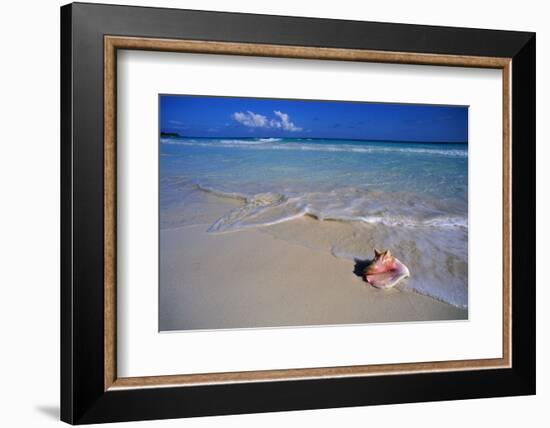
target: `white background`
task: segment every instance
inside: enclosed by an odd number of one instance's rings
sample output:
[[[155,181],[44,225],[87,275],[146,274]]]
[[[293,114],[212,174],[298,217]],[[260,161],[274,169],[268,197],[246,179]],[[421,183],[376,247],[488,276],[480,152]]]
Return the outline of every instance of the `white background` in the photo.
[[[502,223],[494,219],[502,217],[502,170],[500,160],[487,169],[487,159],[502,160],[502,74],[501,70],[407,65],[333,62],[291,59],[258,58],[134,51],[124,51],[118,54],[118,141],[118,279],[118,374],[123,377],[313,367],[491,358],[502,357],[502,259],[497,257],[486,260],[485,249],[489,242],[497,255],[502,252]],[[458,321],[344,326],[204,331],[158,334],[158,93],[167,93],[312,99],[469,105],[469,232],[469,321]],[[338,82],[328,86],[324,82]]]
[[[0,271],[1,297],[0,323],[2,334],[0,368],[2,375],[0,424],[9,427],[38,427],[58,425],[59,386],[59,89],[59,0],[29,1],[22,2],[3,2],[0,15],[0,27],[3,42],[0,86],[1,124],[0,187],[2,194],[0,249],[2,262]],[[302,2],[283,0],[272,2],[212,0],[164,1],[125,1],[133,4],[380,21],[537,31],[537,98],[538,144],[537,263],[539,267],[537,294],[538,396],[344,409],[336,409],[166,421],[144,422],[141,426],[215,427],[344,426],[378,426],[391,427],[405,424],[409,427],[464,427],[470,424],[505,427],[524,426],[547,426],[549,418],[547,408],[550,401],[550,369],[548,365],[550,346],[550,316],[545,304],[550,296],[540,271],[550,254],[546,240],[550,238],[548,223],[543,220],[550,218],[550,205],[547,188],[543,189],[542,183],[550,183],[550,168],[543,168],[550,160],[548,116],[549,74],[550,28],[544,2],[531,0],[517,1],[494,1],[464,0],[459,3],[444,4],[439,1],[414,1],[360,2],[353,0]],[[139,426],[134,422],[123,426]]]

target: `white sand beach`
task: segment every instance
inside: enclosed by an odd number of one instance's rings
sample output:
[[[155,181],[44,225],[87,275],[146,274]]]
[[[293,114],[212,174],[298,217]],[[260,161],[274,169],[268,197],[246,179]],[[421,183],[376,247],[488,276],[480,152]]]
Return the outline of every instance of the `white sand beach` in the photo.
[[[164,229],[160,231],[161,258],[160,315],[159,323],[161,331],[204,329],[270,327],[421,321],[454,320],[467,319],[467,311],[406,289],[408,279],[394,289],[380,290],[371,286],[360,277],[361,266],[351,260],[335,257],[323,243],[348,226],[339,222],[319,221],[306,216],[279,224],[227,233],[207,233],[212,220],[237,202],[207,195],[207,204],[191,204],[186,207],[202,214],[203,223]]]

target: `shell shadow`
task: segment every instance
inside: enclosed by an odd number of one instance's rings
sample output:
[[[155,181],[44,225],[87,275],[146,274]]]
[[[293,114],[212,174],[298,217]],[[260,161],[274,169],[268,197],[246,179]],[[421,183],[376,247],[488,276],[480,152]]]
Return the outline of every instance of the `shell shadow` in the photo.
[[[353,273],[364,280],[363,273],[366,267],[371,263],[372,263],[372,259],[362,259],[354,258],[354,262],[355,262]]]

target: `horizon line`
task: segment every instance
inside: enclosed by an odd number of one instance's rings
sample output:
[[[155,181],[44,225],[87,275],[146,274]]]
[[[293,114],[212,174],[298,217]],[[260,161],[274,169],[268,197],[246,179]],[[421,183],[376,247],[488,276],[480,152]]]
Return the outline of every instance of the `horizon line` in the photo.
[[[213,139],[281,139],[324,140],[334,140],[357,141],[382,142],[405,143],[417,143],[440,144],[468,144],[468,140],[464,141],[448,141],[432,140],[428,141],[420,140],[406,140],[384,139],[362,138],[344,138],[322,137],[292,137],[286,136],[282,137],[264,136],[200,136],[182,135],[176,132],[160,131],[158,136],[160,137],[164,134],[174,134],[181,138]]]

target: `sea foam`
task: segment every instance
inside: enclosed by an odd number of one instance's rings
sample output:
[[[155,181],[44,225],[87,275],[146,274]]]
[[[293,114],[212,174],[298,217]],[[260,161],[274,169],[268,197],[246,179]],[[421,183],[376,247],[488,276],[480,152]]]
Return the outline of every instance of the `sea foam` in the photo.
[[[362,146],[358,144],[321,144],[310,142],[313,140],[286,140],[274,138],[250,139],[219,139],[215,140],[163,138],[160,143],[187,146],[222,148],[231,148],[267,150],[305,151],[326,152],[376,153],[386,153],[417,154],[443,156],[458,157],[468,157],[468,151],[463,149],[447,149],[423,147],[402,147],[397,144],[393,147],[385,146]]]
[[[344,188],[326,192],[310,192],[299,194],[284,194],[273,192],[267,192],[250,195],[223,191],[195,183],[197,189],[222,197],[238,199],[244,202],[244,206],[233,209],[209,227],[208,232],[215,233],[232,232],[253,227],[267,226],[284,222],[306,215],[322,221],[362,222],[372,224],[383,224],[389,226],[447,228],[467,228],[467,216],[448,215],[440,202],[425,198],[421,202],[418,195],[396,194],[382,193],[353,188]]]

